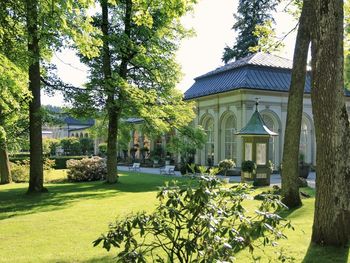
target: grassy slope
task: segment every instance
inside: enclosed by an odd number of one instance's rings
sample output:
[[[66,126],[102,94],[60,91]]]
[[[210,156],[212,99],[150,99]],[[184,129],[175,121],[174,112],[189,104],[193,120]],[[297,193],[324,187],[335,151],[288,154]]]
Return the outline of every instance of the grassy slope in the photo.
[[[50,193],[40,196],[24,196],[27,184],[13,184],[0,187],[0,262],[111,262],[113,258],[113,253],[108,253],[100,248],[93,248],[91,242],[108,229],[106,225],[117,216],[122,216],[132,211],[145,210],[151,210],[155,207],[156,201],[155,196],[157,189],[168,177],[155,175],[124,173],[118,185],[108,185],[98,182],[69,184],[71,183],[47,184]],[[288,240],[280,242],[280,248],[273,250],[269,248],[263,251],[257,251],[257,255],[263,255],[263,262],[276,258],[275,252],[282,248],[285,255],[295,258],[295,262],[348,262],[348,249],[334,249],[330,248],[324,249],[309,247],[312,223],[313,205],[314,199],[304,200],[304,207],[289,213],[288,218],[292,220],[296,230],[287,232]],[[245,252],[238,255],[238,262],[252,262],[251,257]],[[58,180],[62,171],[48,175],[53,179]],[[249,207],[253,209],[254,202]]]

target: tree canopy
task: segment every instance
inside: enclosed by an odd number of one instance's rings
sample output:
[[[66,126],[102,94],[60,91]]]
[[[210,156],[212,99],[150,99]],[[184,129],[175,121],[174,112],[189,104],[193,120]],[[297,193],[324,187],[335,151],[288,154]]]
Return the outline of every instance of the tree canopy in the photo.
[[[246,0],[240,0],[237,12],[234,16],[236,22],[232,27],[238,34],[236,42],[232,48],[228,46],[225,47],[222,59],[225,63],[232,59],[238,59],[259,51],[259,46],[266,46],[266,42],[268,41],[269,37],[273,36],[274,32],[272,29],[272,24],[273,20],[272,11],[274,11],[279,1],[280,0],[254,0],[250,1]],[[258,43],[261,39],[264,43]]]
[[[107,167],[108,173],[107,180],[114,182],[114,178],[116,163],[116,144],[119,120],[124,117],[138,117],[143,119],[146,125],[160,132],[165,132],[173,128],[177,128],[191,121],[194,115],[192,109],[193,105],[182,100],[182,95],[175,87],[181,75],[179,67],[175,60],[175,53],[179,45],[179,41],[190,33],[181,25],[180,18],[193,8],[194,0],[152,1],[130,0],[124,0],[117,3],[100,0],[101,12],[94,17],[94,26],[102,32],[98,36],[103,42],[103,46],[99,49],[101,56],[92,59],[81,53],[81,60],[90,67],[89,81],[84,89],[73,91],[73,95],[67,92],[68,97],[73,98],[73,106],[77,109],[90,114],[97,111],[106,113],[108,117],[108,127]]]

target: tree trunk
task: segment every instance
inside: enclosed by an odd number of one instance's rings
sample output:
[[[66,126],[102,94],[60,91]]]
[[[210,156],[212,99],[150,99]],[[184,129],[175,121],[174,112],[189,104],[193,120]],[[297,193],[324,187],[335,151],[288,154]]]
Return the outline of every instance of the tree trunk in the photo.
[[[27,20],[28,42],[29,64],[29,89],[32,94],[32,99],[29,106],[29,119],[30,123],[29,127],[30,137],[30,176],[28,193],[38,193],[47,191],[43,186],[43,169],[42,146],[42,124],[40,94],[40,57],[38,31],[38,0],[27,0]]]
[[[0,137],[1,140],[4,140],[2,141],[0,141],[0,178],[1,176],[0,184],[7,184],[12,182],[10,166],[9,160],[8,156],[7,151],[6,139]]]
[[[299,26],[295,46],[293,62],[293,67],[291,79],[291,83],[289,92],[288,103],[286,130],[284,141],[284,145],[282,167],[282,184],[283,202],[290,208],[298,207],[302,204],[299,193],[298,177],[299,175],[298,161],[299,155],[300,133],[303,108],[303,99],[305,83],[308,50],[310,41],[309,20],[310,8],[312,8],[311,4],[311,0],[304,0],[301,15],[299,21]]]
[[[107,176],[106,181],[109,183],[116,183],[118,178],[117,175],[117,148],[116,148],[118,128],[118,109],[115,105],[115,88],[111,82],[111,59],[109,45],[109,36],[108,5],[108,0],[101,0],[102,16],[102,24],[101,29],[103,33],[103,65],[104,81],[105,89],[108,95],[106,104],[108,116],[108,128],[107,151]]]
[[[118,115],[116,110],[112,107],[111,106],[108,110],[108,117],[109,121],[108,126],[107,152],[107,176],[106,181],[109,183],[116,183],[118,179],[117,170],[117,144],[118,122]]]
[[[349,202],[350,198],[349,191],[350,184],[349,139],[349,122],[345,104],[344,93],[343,66],[343,0],[313,0],[316,22],[312,29],[312,65],[313,69],[312,88],[312,103],[316,137],[317,149],[316,159],[317,165],[315,213],[313,226],[312,241],[318,244],[340,246],[348,243],[349,233]]]

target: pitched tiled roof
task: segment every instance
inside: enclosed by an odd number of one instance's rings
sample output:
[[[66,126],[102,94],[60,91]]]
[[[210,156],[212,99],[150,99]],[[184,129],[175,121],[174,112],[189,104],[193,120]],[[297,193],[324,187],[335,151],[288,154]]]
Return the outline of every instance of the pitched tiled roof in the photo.
[[[291,78],[292,61],[274,55],[262,53],[257,53],[225,65],[196,78],[194,84],[185,93],[185,99],[190,99],[229,91],[243,88],[248,89],[266,90],[287,92],[289,89]],[[311,80],[308,74],[305,84],[305,92],[310,94],[311,88]]]

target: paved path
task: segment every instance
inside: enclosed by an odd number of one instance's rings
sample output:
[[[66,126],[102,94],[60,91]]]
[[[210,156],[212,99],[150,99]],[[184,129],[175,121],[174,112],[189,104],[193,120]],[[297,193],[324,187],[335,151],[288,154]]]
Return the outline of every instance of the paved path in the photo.
[[[156,174],[160,174],[160,169],[158,168],[149,168],[141,167],[140,173]],[[313,188],[315,188],[315,176],[316,176],[315,172],[310,172],[308,177],[307,180],[309,186]],[[273,174],[271,177],[271,184],[274,185],[281,185],[281,179],[280,174]],[[240,182],[240,177],[238,176],[230,176],[230,182]],[[126,166],[118,166],[118,169],[121,171],[129,171],[128,167]],[[181,176],[181,174],[179,171],[175,171],[176,176]],[[223,176],[219,176],[217,177],[221,177]]]

